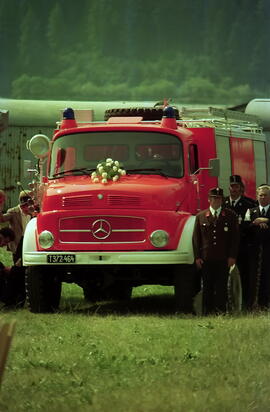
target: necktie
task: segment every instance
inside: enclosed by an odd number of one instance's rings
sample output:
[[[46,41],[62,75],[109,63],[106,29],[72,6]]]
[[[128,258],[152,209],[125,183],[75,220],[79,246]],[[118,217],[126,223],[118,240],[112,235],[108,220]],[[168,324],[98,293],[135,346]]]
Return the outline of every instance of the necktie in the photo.
[[[232,200],[232,205],[233,209],[235,205],[235,201],[233,200]]]
[[[265,209],[263,208],[262,207],[261,216],[265,216]]]

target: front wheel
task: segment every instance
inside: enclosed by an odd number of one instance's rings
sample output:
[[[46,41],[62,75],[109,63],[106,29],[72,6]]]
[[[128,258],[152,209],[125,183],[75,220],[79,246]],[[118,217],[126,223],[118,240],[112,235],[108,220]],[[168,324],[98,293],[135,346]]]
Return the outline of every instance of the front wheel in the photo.
[[[26,275],[26,292],[27,302],[31,312],[38,313],[48,313],[56,311],[59,307],[60,300],[61,296],[61,288],[62,284],[58,277],[52,273],[48,273],[46,266],[33,266],[27,268]]]

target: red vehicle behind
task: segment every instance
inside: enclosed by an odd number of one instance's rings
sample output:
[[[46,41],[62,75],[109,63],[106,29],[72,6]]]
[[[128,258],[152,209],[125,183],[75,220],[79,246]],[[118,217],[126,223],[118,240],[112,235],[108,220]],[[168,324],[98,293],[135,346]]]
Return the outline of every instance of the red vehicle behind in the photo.
[[[230,174],[241,174],[249,196],[255,196],[255,187],[266,180],[265,138],[254,118],[243,114],[241,119],[229,118],[229,111],[210,109],[205,113],[182,111],[180,120],[175,120],[179,112],[172,107],[165,107],[164,112],[159,109],[108,110],[105,122],[77,123],[72,109],[66,109],[62,120],[51,141],[45,135],[36,135],[29,141],[28,145],[33,154],[40,159],[40,179],[35,184],[35,199],[40,211],[28,224],[24,238],[23,261],[27,269],[27,295],[31,312],[51,312],[59,307],[62,282],[75,282],[83,288],[86,299],[93,301],[107,299],[127,299],[131,297],[132,288],[144,284],[174,285],[178,311],[189,312],[193,310],[193,299],[198,290],[198,281],[194,265],[192,245],[192,233],[196,213],[208,206],[207,193],[210,188],[218,185],[227,189]],[[43,177],[43,163],[47,163],[47,171]]]

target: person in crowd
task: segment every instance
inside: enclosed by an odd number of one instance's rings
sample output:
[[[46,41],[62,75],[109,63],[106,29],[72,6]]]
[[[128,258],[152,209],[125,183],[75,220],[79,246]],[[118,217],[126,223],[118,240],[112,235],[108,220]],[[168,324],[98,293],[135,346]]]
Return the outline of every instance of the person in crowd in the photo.
[[[240,238],[238,254],[237,259],[237,266],[239,270],[241,280],[242,292],[242,307],[246,308],[248,304],[249,288],[249,273],[247,257],[247,238],[245,229],[245,225],[244,221],[247,210],[256,206],[256,201],[253,199],[248,197],[244,195],[245,189],[244,184],[240,175],[231,175],[230,178],[230,184],[229,189],[230,195],[224,198],[224,207],[232,209],[236,213],[238,217],[239,226],[240,232]]]
[[[248,309],[253,310],[262,309],[260,310],[269,309],[270,299],[270,225],[270,185],[262,185],[257,188],[257,194],[258,206],[250,209],[246,212],[245,220],[248,239],[248,248],[246,256],[249,264],[249,292]]]
[[[27,224],[31,218],[31,207],[30,203],[32,200],[30,191],[26,190],[27,191],[21,191],[19,195],[19,204],[12,208],[8,209],[6,213],[2,213],[4,204],[0,202],[0,222],[8,222],[10,227],[15,233],[15,239],[9,244],[9,248],[14,254],[20,255],[18,248],[21,249],[22,244],[22,240],[25,230]]]
[[[230,195],[224,198],[224,207],[229,208],[235,211],[238,216],[239,220],[239,225],[244,221],[245,215],[247,210],[256,206],[256,200],[249,197],[245,196],[245,188],[244,184],[240,175],[233,175],[229,177],[230,183],[229,189]]]
[[[18,267],[14,265],[13,260],[12,252],[6,250],[6,246],[15,239],[15,234],[13,230],[9,228],[2,228],[0,231],[0,301],[6,306],[13,306],[15,305],[19,307],[23,306],[25,302],[25,278],[24,271],[22,267]]]
[[[226,313],[227,305],[227,289],[229,272],[229,268],[235,264],[238,251],[239,235],[239,228],[237,216],[234,212],[226,208],[222,208],[223,198],[223,189],[217,187],[211,189],[208,194],[209,208],[198,213],[196,217],[193,236],[193,244],[195,261],[197,268],[201,270],[203,283],[202,306],[202,313],[206,315],[216,313]]]

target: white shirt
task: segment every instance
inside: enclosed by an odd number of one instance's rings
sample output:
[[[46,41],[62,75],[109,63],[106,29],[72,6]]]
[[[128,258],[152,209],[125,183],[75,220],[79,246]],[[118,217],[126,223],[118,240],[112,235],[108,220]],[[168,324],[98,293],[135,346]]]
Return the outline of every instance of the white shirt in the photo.
[[[263,207],[265,211],[265,215],[266,214],[270,206],[270,204],[268,204],[268,205],[264,207],[260,205],[259,206],[260,212],[261,214]],[[251,220],[250,217],[250,209],[248,209],[245,216],[244,220],[246,221],[250,221]]]
[[[268,204],[269,205],[262,207],[264,206],[259,205],[260,213],[262,213],[262,209],[266,210],[265,211],[265,215],[266,214],[268,210],[270,205]]]
[[[234,200],[230,197],[230,204],[231,206],[233,201],[234,202],[234,206],[237,204],[241,197],[238,197],[238,198]]]
[[[217,217],[218,217],[221,211],[221,207],[220,207],[217,209],[216,210],[214,209],[210,206],[209,208],[212,215],[213,216],[215,216],[215,212]]]

